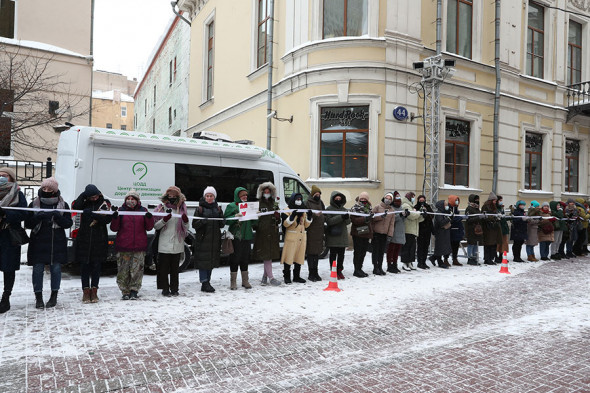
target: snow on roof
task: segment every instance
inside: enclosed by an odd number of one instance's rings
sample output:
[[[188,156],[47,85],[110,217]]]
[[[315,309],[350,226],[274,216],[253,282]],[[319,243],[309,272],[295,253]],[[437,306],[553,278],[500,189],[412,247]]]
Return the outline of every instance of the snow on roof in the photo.
[[[13,39],[2,37],[0,37],[0,43],[18,46],[32,49],[36,49],[53,53],[86,59],[92,59],[92,56],[88,55],[85,55],[52,45],[40,42],[34,41],[30,41]]]
[[[92,98],[98,99],[109,100],[113,100],[114,98],[114,92],[113,90],[107,91],[93,90],[92,93]],[[120,101],[125,102],[134,102],[134,98],[130,96],[123,93],[120,93]]]

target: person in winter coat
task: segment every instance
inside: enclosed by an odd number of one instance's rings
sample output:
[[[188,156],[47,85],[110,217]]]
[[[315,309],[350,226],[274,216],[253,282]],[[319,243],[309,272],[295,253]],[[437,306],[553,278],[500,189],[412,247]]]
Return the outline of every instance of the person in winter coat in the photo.
[[[179,296],[179,266],[181,257],[184,253],[184,247],[185,239],[188,233],[189,220],[187,214],[186,198],[179,188],[175,186],[170,186],[160,198],[161,202],[154,211],[160,213],[168,213],[165,217],[159,216],[154,223],[154,230],[159,231],[158,246],[158,251],[157,288],[162,290],[162,295],[166,297],[175,296]],[[173,218],[172,214],[176,214]]]
[[[481,211],[484,215],[483,222],[484,222],[483,229],[484,255],[484,264],[489,265],[496,265],[495,258],[496,260],[496,252],[498,243],[501,243],[500,235],[501,233],[500,223],[497,214],[497,196],[492,192],[490,192],[488,199],[482,207]]]
[[[326,218],[326,246],[330,248],[329,255],[330,268],[333,261],[337,261],[337,271],[341,273],[339,277],[344,277],[342,273],[343,269],[343,265],[346,247],[348,247],[348,232],[347,227],[351,222],[348,211],[345,207],[346,201],[346,196],[338,191],[332,191],[330,199],[330,205],[325,210],[337,212],[344,212],[339,214],[329,214]]]
[[[577,208],[573,199],[569,198],[567,202],[567,206],[564,212],[565,218],[569,219],[566,222],[568,227],[569,237],[566,243],[566,258],[575,258],[573,251],[573,246],[577,238],[578,230],[577,232],[578,223],[580,219]]]
[[[550,246],[554,240],[554,227],[553,223],[557,220],[551,215],[550,206],[548,202],[543,202],[541,209],[541,217],[543,217],[538,224],[538,238],[540,245],[540,250],[541,260],[545,261],[549,260],[548,255],[549,257]]]
[[[193,254],[196,266],[199,272],[199,278],[202,292],[211,293],[216,292],[210,282],[213,269],[219,267],[220,263],[221,245],[221,230],[225,225],[225,221],[223,218],[223,212],[216,200],[217,196],[217,192],[215,188],[208,185],[205,189],[194,214],[197,219],[193,220],[192,226],[195,230],[195,240],[193,244]]]
[[[154,225],[154,219],[152,214],[146,208],[141,205],[140,195],[134,190],[130,190],[126,195],[123,205],[114,211],[110,225],[111,230],[117,233],[115,241],[115,249],[117,252],[117,265],[118,269],[117,280],[118,286],[122,293],[122,300],[137,300],[139,291],[142,285],[145,257],[148,245],[147,232],[153,229]],[[119,212],[143,212],[143,215],[120,215]]]
[[[10,168],[4,167],[0,169],[0,269],[3,273],[4,285],[3,295],[0,301],[0,314],[7,312],[10,308],[10,304],[9,300],[14,284],[16,275],[16,271],[20,269],[21,249],[20,245],[13,245],[10,239],[9,227],[17,227],[22,225],[22,221],[27,217],[27,212],[20,210],[4,210],[3,207],[27,207],[26,199],[20,188],[16,182],[16,173]]]
[[[528,218],[527,225],[527,239],[526,244],[527,260],[530,262],[537,262],[538,260],[535,256],[534,251],[534,247],[538,245],[539,242],[538,237],[538,229],[540,218],[541,212],[539,207],[539,203],[535,200],[533,200],[529,209],[527,213]]]
[[[447,215],[451,212],[447,202],[448,201],[440,200],[435,203],[436,211],[439,215],[434,216],[433,231],[435,238],[435,246],[433,255],[433,259],[437,261],[440,268],[448,269],[450,265],[444,263],[442,259],[443,255],[448,255],[452,253],[450,238],[451,218]]]
[[[417,270],[412,266],[416,259],[416,240],[419,233],[419,223],[423,221],[424,219],[421,214],[414,209],[415,199],[415,193],[409,191],[402,200],[401,208],[406,216],[405,223],[405,242],[402,247],[401,252],[401,260],[404,270]]]
[[[398,191],[393,191],[394,198],[392,204],[395,214],[394,232],[392,237],[387,239],[388,244],[387,249],[387,260],[388,266],[387,271],[394,274],[401,273],[397,266],[397,260],[402,248],[405,243],[405,221],[411,212],[403,210],[401,197]],[[408,267],[404,266],[404,270],[411,270],[408,263]]]
[[[356,199],[356,202],[350,210],[351,212],[363,214],[366,216],[356,215],[351,215],[350,219],[352,223],[351,230],[351,235],[353,240],[354,250],[353,258],[354,268],[353,276],[363,278],[369,276],[362,269],[365,256],[368,250],[369,241],[373,236],[372,220],[373,218],[372,207],[370,202],[368,193],[362,191]],[[338,279],[344,279],[342,272],[339,272]]]
[[[468,206],[465,210],[465,215],[467,216],[465,225],[466,229],[467,248],[468,258],[467,265],[479,266],[478,257],[478,244],[483,243],[483,228],[484,224],[481,216],[481,212],[479,207],[480,203],[480,199],[478,195],[474,194],[470,194],[468,198]]]
[[[323,213],[315,212],[317,213],[313,213],[313,220],[307,231],[307,245],[306,249],[309,273],[308,279],[313,282],[321,281],[323,279],[319,276],[318,269],[319,257],[324,250],[324,232],[325,218]],[[307,209],[319,211],[325,211],[326,209],[321,197],[321,191],[319,187],[313,185],[311,189],[311,193],[308,198],[305,205]]]
[[[513,218],[512,223],[511,239],[513,242],[512,250],[514,262],[525,262],[521,258],[521,252],[522,246],[527,239],[527,225],[525,209],[526,205],[525,201],[519,200],[516,204],[514,209],[512,213]]]
[[[227,205],[224,215],[225,219],[234,218],[229,223],[229,231],[233,236],[233,243],[234,251],[230,256],[229,260],[230,268],[230,290],[237,290],[237,278],[238,266],[240,270],[242,281],[242,287],[248,289],[252,288],[249,279],[248,267],[250,259],[250,254],[253,236],[253,228],[257,220],[248,220],[234,219],[242,217],[239,204],[244,204],[248,202],[248,191],[242,187],[237,187],[234,191],[234,202]]]
[[[393,236],[395,218],[393,214],[393,207],[391,206],[393,201],[393,193],[386,193],[382,199],[380,204],[376,205],[373,209],[374,216],[373,221],[372,257],[373,269],[373,274],[378,275],[383,275],[387,274],[383,271],[382,266],[383,259],[387,243],[387,238]]]
[[[508,239],[510,232],[508,224],[510,217],[506,217],[504,207],[503,197],[501,195],[497,195],[497,212],[500,216],[499,222],[500,226],[500,240],[497,246],[497,250],[496,263],[502,263],[503,257],[503,253],[509,251],[508,246]]]
[[[282,283],[273,276],[272,266],[272,261],[280,258],[279,233],[279,228],[281,221],[277,199],[277,194],[276,187],[270,182],[266,182],[259,185],[256,196],[259,201],[259,211],[265,215],[259,216],[256,228],[256,233],[253,250],[254,254],[253,259],[263,261],[264,271],[260,285],[267,285],[269,281],[272,286],[278,286]],[[265,214],[263,213],[275,212],[271,214]]]
[[[81,264],[81,278],[83,293],[82,303],[96,303],[99,299],[97,295],[102,263],[106,261],[108,250],[108,235],[107,226],[111,221],[113,217],[109,214],[100,214],[94,212],[110,210],[111,204],[109,200],[104,198],[102,194],[95,185],[89,184],[73,203],[72,210],[82,210],[80,225],[76,239],[75,248],[75,260]]]
[[[578,211],[578,215],[580,219],[577,226],[577,236],[573,246],[573,253],[578,256],[586,255],[586,248],[587,240],[586,236],[588,227],[588,221],[590,218],[590,214],[587,209],[584,205],[585,202],[583,198],[578,198],[574,201]]]
[[[414,207],[416,211],[420,212],[421,216],[423,217],[423,221],[419,223],[419,231],[417,241],[417,267],[423,269],[429,269],[426,263],[426,260],[428,256],[428,251],[430,247],[430,242],[432,234],[433,215],[427,213],[433,213],[431,206],[426,202],[426,198],[423,194],[418,196],[418,201]]]
[[[283,250],[281,257],[281,262],[283,265],[284,284],[291,284],[292,281],[298,283],[303,283],[307,282],[300,275],[301,267],[304,263],[307,241],[307,234],[306,230],[311,224],[313,220],[313,215],[311,211],[304,209],[302,193],[293,193],[290,198],[288,205],[289,209],[294,209],[290,212],[282,214],[283,221],[283,225],[285,229],[285,238]],[[292,264],[294,265],[293,274],[293,280],[291,281],[291,273],[290,269]]]
[[[455,266],[463,266],[458,260],[458,251],[460,246],[460,242],[464,239],[465,233],[462,216],[460,218],[460,209],[459,211],[460,197],[453,195],[449,195],[448,200],[449,210],[452,212],[453,216],[451,216],[451,225],[450,234],[452,254],[452,265]],[[447,256],[445,255],[443,263],[448,264]]]
[[[25,221],[25,227],[31,230],[30,240],[27,255],[28,265],[33,266],[32,279],[36,302],[35,307],[39,309],[55,307],[57,303],[57,297],[61,281],[61,265],[67,262],[67,241],[65,230],[73,225],[70,212],[52,211],[30,211]],[[69,205],[62,199],[56,179],[51,177],[43,180],[37,196],[28,208],[69,210]],[[43,278],[45,265],[50,265],[51,281],[51,297],[45,305],[43,299]]]
[[[565,211],[567,207],[566,203],[562,201],[558,201],[558,206],[561,207],[561,214],[563,215],[562,219],[558,221],[561,229],[562,229],[561,241],[558,247],[557,255],[558,259],[567,259],[566,255],[565,248],[567,242],[569,238],[569,232],[568,221],[565,216]]]
[[[554,232],[553,231],[554,240],[551,244],[550,251],[550,259],[557,260],[561,260],[561,257],[559,253],[559,249],[563,237],[563,233],[566,228],[566,224],[564,220],[563,221],[564,215],[563,208],[559,201],[551,201],[549,204],[551,212],[551,216],[555,218],[555,221],[553,222]]]

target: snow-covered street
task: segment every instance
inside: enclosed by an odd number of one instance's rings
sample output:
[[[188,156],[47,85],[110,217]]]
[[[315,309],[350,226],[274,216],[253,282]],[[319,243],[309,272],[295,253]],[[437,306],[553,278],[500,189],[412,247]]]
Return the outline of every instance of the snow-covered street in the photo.
[[[308,392],[423,392],[427,391],[504,392],[590,391],[590,297],[590,257],[556,262],[509,263],[510,275],[499,274],[500,266],[436,268],[360,279],[352,276],[352,254],[348,251],[344,271],[346,279],[338,282],[342,292],[324,292],[329,276],[328,259],[319,262],[323,282],[261,287],[262,264],[251,264],[250,275],[254,288],[229,291],[229,267],[214,270],[212,284],[218,291],[213,294],[202,294],[195,270],[182,273],[179,298],[164,298],[156,289],[154,276],[145,276],[139,301],[122,301],[114,277],[102,277],[98,304],[82,304],[79,277],[64,276],[56,309],[35,310],[30,267],[24,266],[18,273],[10,311],[1,316],[0,392],[78,391],[173,392],[287,391]],[[370,273],[370,253],[365,260],[365,270]],[[275,277],[280,278],[278,262],[274,266]],[[47,275],[45,297],[49,294]]]

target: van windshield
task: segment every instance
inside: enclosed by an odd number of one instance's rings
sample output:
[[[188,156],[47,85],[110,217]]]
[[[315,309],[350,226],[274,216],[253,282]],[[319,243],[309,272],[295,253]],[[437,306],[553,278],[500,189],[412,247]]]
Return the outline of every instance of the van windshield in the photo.
[[[217,201],[221,203],[230,203],[234,201],[234,190],[238,187],[243,187],[247,189],[249,194],[248,200],[252,201],[256,201],[256,192],[259,185],[264,182],[270,182],[274,183],[274,177],[272,171],[243,168],[224,167],[203,165],[181,164],[175,164],[175,182],[185,195],[188,201],[198,201],[202,198],[204,189],[208,186],[213,186],[217,192]]]
[[[310,193],[306,186],[305,186],[295,178],[287,177],[283,177],[283,190],[284,188],[285,201],[289,201],[290,198],[293,193],[301,193],[304,201],[308,199]]]

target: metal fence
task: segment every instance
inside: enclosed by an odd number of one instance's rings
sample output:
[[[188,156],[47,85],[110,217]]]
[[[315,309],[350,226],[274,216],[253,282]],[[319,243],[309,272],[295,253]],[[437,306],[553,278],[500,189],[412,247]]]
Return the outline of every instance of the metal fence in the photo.
[[[38,161],[30,161],[14,160],[0,159],[0,168],[7,167],[13,169],[16,174],[16,180],[20,187],[22,192],[24,193],[28,200],[32,200],[37,196],[37,192],[43,180],[53,175],[53,161],[48,157],[46,162]]]

